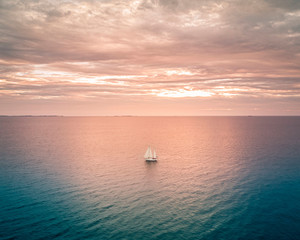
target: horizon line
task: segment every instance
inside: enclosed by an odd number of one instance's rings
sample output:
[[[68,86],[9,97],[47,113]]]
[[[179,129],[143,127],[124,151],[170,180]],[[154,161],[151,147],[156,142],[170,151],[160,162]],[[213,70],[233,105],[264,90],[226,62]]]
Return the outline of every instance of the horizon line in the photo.
[[[40,114],[34,115],[30,114],[18,115],[8,115],[2,114],[4,115],[0,115],[0,117],[300,117],[300,115],[65,115],[47,114]]]

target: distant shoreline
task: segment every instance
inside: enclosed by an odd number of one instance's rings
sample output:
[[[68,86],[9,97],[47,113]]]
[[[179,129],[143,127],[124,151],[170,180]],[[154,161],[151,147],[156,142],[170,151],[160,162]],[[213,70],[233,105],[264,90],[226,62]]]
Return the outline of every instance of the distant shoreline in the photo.
[[[60,115],[0,115],[0,117],[64,117],[66,116]]]

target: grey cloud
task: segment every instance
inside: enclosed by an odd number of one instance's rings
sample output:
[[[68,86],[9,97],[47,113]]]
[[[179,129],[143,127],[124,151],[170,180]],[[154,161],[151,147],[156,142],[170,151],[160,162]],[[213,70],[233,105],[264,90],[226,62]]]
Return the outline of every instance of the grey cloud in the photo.
[[[43,95],[52,94],[61,95],[75,93],[93,92],[97,95],[104,92],[134,94],[153,89],[179,89],[190,83],[195,89],[209,89],[219,86],[249,88],[249,92],[237,92],[242,95],[255,95],[255,90],[259,91],[280,90],[282,95],[294,96],[299,93],[300,46],[299,1],[260,0],[256,1],[243,1],[231,0],[227,1],[187,0],[146,0],[138,2],[117,0],[89,1],[2,1],[0,3],[0,78],[6,81],[0,83],[2,90],[27,90],[33,92],[24,94]],[[34,86],[16,73],[28,73],[28,77],[33,77],[31,72],[42,67],[49,71],[61,71],[88,77],[108,75],[146,75],[148,78],[136,79],[123,79],[130,86],[117,86],[73,85],[65,83],[65,79],[60,79],[61,83],[48,79],[49,83],[42,82],[40,86]],[[194,76],[169,76],[164,72],[173,69],[184,69],[192,72]],[[208,81],[222,78],[230,80],[221,82]],[[19,84],[7,84],[10,80]],[[240,81],[233,80],[240,77]]]
[[[214,21],[220,24],[220,29],[206,25],[194,27],[181,27],[180,14],[176,15],[169,13],[165,14],[154,8],[150,10],[143,8],[136,8],[131,16],[122,16],[122,11],[128,6],[123,2],[113,5],[116,1],[97,2],[92,0],[89,5],[90,9],[71,12],[69,8],[83,4],[76,2],[29,2],[25,4],[16,4],[16,10],[10,9],[5,11],[4,19],[1,23],[1,42],[0,49],[2,57],[11,60],[15,58],[37,63],[42,62],[73,61],[105,61],[111,59],[125,59],[145,61],[151,60],[151,56],[170,55],[182,55],[181,50],[185,53],[207,51],[215,55],[215,49],[230,52],[244,52],[286,49],[290,55],[300,50],[296,39],[286,42],[285,34],[297,33],[298,29],[297,25],[281,27],[278,31],[270,26],[271,21],[284,21],[284,14],[273,13],[270,6],[265,3],[264,8],[245,3],[241,4],[231,0],[221,8],[215,11],[220,17]],[[190,9],[183,14],[189,14],[189,10],[198,11],[199,16],[212,13],[215,9],[214,4],[222,4],[221,2],[207,1],[144,1],[141,5],[156,5],[161,6],[165,9],[171,10],[175,7],[179,9]],[[56,17],[55,23],[48,21],[50,17]],[[32,14],[33,18],[28,18],[27,14]]]
[[[300,2],[297,0],[287,0],[283,1],[279,0],[266,0],[269,4],[275,7],[283,9],[286,9],[290,11],[298,11],[296,10],[300,9]]]

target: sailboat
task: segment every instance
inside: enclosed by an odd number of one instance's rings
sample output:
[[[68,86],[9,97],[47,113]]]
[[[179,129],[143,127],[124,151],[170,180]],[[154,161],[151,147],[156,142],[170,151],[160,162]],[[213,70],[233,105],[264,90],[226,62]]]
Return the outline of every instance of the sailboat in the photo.
[[[149,146],[144,156],[145,160],[145,161],[150,162],[156,162],[157,160],[157,156],[155,151],[153,148],[153,154],[151,148],[150,146]]]

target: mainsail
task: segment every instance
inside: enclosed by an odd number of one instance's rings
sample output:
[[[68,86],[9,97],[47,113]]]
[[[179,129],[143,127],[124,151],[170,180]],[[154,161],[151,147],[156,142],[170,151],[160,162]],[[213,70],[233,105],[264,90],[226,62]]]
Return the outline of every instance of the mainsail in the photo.
[[[153,158],[156,159],[157,155],[156,157],[156,153],[154,149],[153,152]]]
[[[150,146],[149,146],[144,156],[144,158],[149,159],[147,158],[152,158],[152,152]]]

